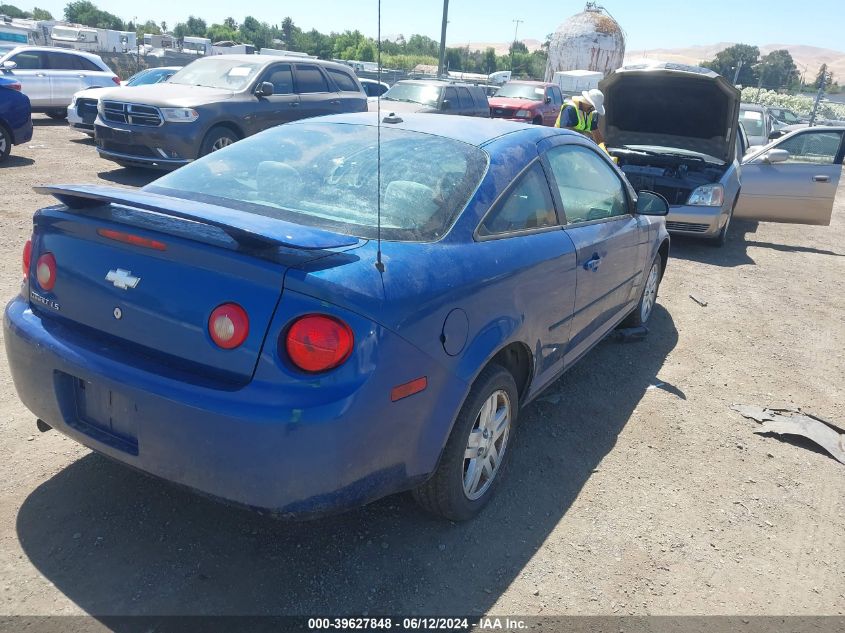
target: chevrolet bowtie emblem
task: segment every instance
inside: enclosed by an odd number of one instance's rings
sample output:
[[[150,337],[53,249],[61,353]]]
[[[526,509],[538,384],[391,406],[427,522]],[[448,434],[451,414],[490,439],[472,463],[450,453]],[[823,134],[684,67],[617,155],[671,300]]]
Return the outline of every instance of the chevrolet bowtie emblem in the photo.
[[[132,276],[131,271],[118,268],[118,269],[109,271],[105,278],[105,279],[113,284],[117,288],[127,290],[125,289],[135,288],[140,281],[140,277]]]

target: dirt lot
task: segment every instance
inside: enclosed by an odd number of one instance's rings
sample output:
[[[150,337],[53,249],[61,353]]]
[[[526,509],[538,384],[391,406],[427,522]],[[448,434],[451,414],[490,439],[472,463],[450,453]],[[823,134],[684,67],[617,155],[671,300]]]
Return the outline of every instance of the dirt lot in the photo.
[[[840,196],[832,227],[739,224],[724,250],[676,239],[650,336],[640,343],[604,342],[525,412],[513,449],[510,478],[485,514],[473,522],[455,526],[424,515],[406,495],[389,498],[357,512],[306,524],[289,524],[204,499],[106,460],[54,432],[38,434],[33,417],[16,398],[4,355],[0,361],[0,614],[339,614],[492,612],[502,614],[845,614],[845,467],[810,446],[754,435],[755,424],[728,409],[731,403],[799,405],[817,415],[845,425],[845,292],[845,194]],[[152,176],[100,160],[89,140],[39,116],[33,142],[18,149],[0,173],[0,297],[13,297],[19,284],[21,248],[30,231],[31,214],[48,201],[30,189],[42,183],[107,181],[129,185],[145,184]],[[689,298],[690,292],[710,303],[703,308]]]

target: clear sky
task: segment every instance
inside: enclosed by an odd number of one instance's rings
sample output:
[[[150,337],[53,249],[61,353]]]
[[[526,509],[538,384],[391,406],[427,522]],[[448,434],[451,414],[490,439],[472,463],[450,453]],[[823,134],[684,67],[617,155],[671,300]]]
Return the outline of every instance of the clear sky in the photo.
[[[807,2],[792,0],[600,0],[627,33],[629,55],[643,49],[684,47],[729,41],[760,45],[773,43],[815,46],[845,51],[845,0],[814,0]],[[259,0],[237,3],[227,0],[93,0],[96,5],[125,19],[164,21],[171,26],[193,14],[211,24],[231,15],[240,23],[246,14],[277,25],[288,15],[301,29],[325,32],[355,29],[374,37],[377,31],[377,0],[298,0],[291,2]],[[563,0],[529,3],[510,0],[450,0],[447,43],[484,42],[510,42],[514,36],[515,19],[524,20],[519,26],[519,39],[532,38],[541,41],[569,16],[584,9],[584,0]],[[423,34],[439,41],[442,10],[441,0],[382,0],[382,36]],[[11,0],[11,4],[30,11],[33,3],[60,17],[68,0]]]

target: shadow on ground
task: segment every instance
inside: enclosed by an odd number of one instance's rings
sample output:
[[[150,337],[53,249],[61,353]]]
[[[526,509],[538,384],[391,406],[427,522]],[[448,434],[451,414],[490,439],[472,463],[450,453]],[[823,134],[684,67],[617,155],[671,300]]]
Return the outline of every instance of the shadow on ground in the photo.
[[[128,167],[99,172],[98,177],[103,180],[122,185],[141,187],[146,185],[162,176],[166,172],[137,168]]]
[[[24,551],[41,574],[81,608],[92,615],[378,613],[482,613],[509,587],[567,512],[587,480],[616,443],[619,434],[677,342],[678,335],[670,314],[658,305],[645,342],[632,343],[603,342],[546,393],[555,397],[534,403],[525,409],[512,448],[509,476],[488,508],[472,522],[455,525],[424,514],[406,494],[387,498],[358,511],[306,523],[288,523],[209,500],[91,454],[70,465],[32,492],[18,513],[17,532]]]
[[[44,114],[40,115],[34,114],[32,117],[32,122],[34,127],[67,127],[68,123],[66,119],[53,119]]]
[[[18,167],[29,166],[34,165],[35,161],[33,159],[26,157],[18,156],[11,154],[4,162],[0,162],[0,169],[4,169]]]

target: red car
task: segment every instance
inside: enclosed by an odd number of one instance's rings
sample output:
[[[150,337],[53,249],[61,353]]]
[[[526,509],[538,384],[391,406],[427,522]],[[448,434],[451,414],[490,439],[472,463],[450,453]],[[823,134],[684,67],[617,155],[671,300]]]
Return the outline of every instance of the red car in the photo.
[[[563,102],[563,97],[559,87],[551,83],[532,81],[510,81],[502,86],[489,100],[491,117],[523,122],[528,122],[540,125],[553,126],[557,118]]]

